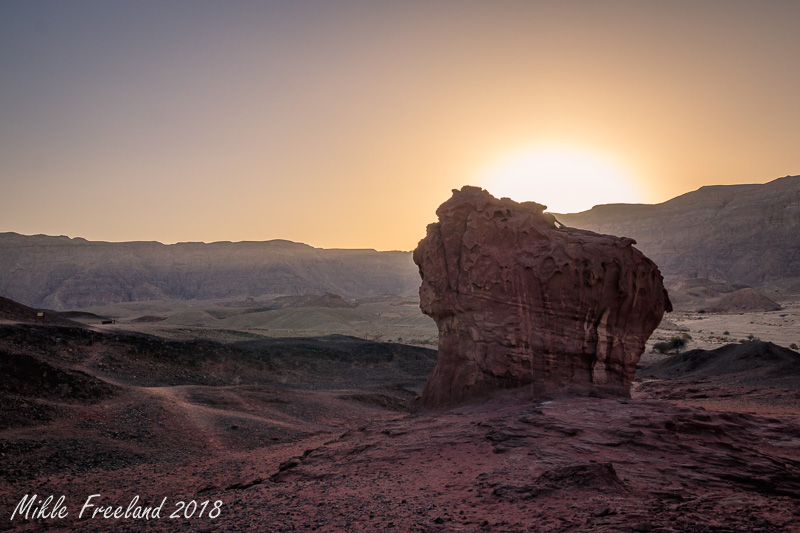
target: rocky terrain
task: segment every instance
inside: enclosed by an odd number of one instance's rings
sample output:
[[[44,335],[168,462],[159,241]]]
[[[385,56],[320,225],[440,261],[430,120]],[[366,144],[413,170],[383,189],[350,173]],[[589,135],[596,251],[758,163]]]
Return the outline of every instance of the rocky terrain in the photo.
[[[703,278],[718,282],[757,286],[789,280],[788,285],[796,292],[800,287],[800,241],[796,237],[800,232],[800,176],[786,176],[764,184],[707,186],[656,205],[621,204],[601,205],[581,213],[556,215],[559,221],[566,225],[614,235],[630,237],[637,241],[637,247],[657,264],[669,283],[685,279]]]
[[[342,337],[310,339],[253,339],[241,342],[180,341],[122,331],[106,331],[5,320],[0,329],[2,427],[0,431],[0,530],[19,531],[238,531],[423,531],[796,532],[800,511],[800,431],[797,353],[755,343],[739,344],[719,355],[704,353],[701,368],[689,369],[687,353],[676,357],[668,376],[653,371],[635,381],[631,399],[554,396],[533,401],[510,391],[484,402],[444,412],[410,414],[407,406],[436,362],[432,351]],[[81,507],[90,494],[101,494],[94,503],[127,507],[134,496],[151,507],[168,498],[159,520],[77,518]],[[66,518],[8,519],[23,496],[65,495]],[[219,515],[169,518],[181,501],[219,511]],[[730,358],[760,368],[760,377],[726,371]]]
[[[165,245],[155,242],[135,242],[119,243],[93,242],[78,238],[21,235],[3,232],[0,236],[0,294],[31,306],[58,310],[80,308],[116,303],[153,300],[180,301],[223,299],[238,299],[332,293],[348,298],[376,297],[385,294],[406,295],[415,294],[418,284],[418,275],[408,252],[377,252],[373,250],[353,250],[319,249],[303,244],[280,240],[257,242],[184,243]]]
[[[551,216],[543,213],[544,206],[530,202],[520,204],[507,198],[498,200],[482,189],[465,186],[437,209],[439,222],[428,226],[427,235],[413,253],[421,274],[420,303],[422,310],[437,322],[439,333],[439,361],[424,390],[420,403],[427,408],[450,407],[472,401],[493,391],[530,385],[532,395],[555,390],[628,396],[635,368],[646,342],[666,311],[673,310],[656,265],[632,246],[632,240],[561,227]]]
[[[0,529],[76,528],[75,522],[9,520],[15,506],[28,490],[40,493],[57,480],[66,484],[53,488],[70,497],[93,485],[107,494],[136,493],[145,498],[140,479],[158,471],[162,481],[176,471],[171,488],[154,479],[151,488],[187,495],[181,476],[198,461],[218,469],[204,484],[212,488],[215,476],[247,472],[231,468],[231,454],[282,455],[297,453],[296,447],[330,438],[351,427],[397,415],[419,391],[435,360],[435,351],[393,343],[378,343],[345,336],[270,339],[256,336],[224,343],[205,340],[177,340],[120,330],[106,331],[77,325],[67,326],[36,323],[25,315],[27,308],[6,299],[0,311],[0,420],[0,458],[0,498],[2,502]],[[108,523],[94,523],[99,530],[108,530]]]

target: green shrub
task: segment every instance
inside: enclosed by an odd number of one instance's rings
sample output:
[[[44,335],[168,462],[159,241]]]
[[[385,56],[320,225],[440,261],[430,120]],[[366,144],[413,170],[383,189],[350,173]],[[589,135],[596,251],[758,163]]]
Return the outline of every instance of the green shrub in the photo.
[[[794,350],[798,350],[798,345],[795,343],[791,343],[790,346],[790,348]]]
[[[668,342],[664,342],[654,343],[653,350],[661,354],[674,353],[680,353],[687,343],[686,339],[679,337],[672,337]]]
[[[687,343],[687,339],[682,337],[674,337],[670,339],[670,344],[673,350],[678,353],[685,347]],[[690,339],[692,338],[689,336],[687,337]]]
[[[725,330],[723,333],[723,335],[727,336],[731,334],[730,333],[728,330]]]
[[[656,352],[660,354],[664,354],[668,353],[671,348],[671,346],[669,342],[659,342],[654,344],[653,349]]]

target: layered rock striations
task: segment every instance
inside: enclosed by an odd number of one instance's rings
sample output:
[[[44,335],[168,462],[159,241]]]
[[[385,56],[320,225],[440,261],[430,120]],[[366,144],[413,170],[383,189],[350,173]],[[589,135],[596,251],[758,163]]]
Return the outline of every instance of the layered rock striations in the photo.
[[[591,392],[627,396],[637,363],[648,338],[671,306],[660,272],[655,264],[632,246],[636,241],[564,227],[551,215],[543,213],[545,206],[531,202],[517,203],[507,198],[497,199],[480,188],[467,186],[458,191],[436,211],[440,221],[430,225],[412,256],[421,274],[420,308],[435,320],[439,329],[439,362],[427,382],[420,401],[423,407],[433,408],[453,406],[483,397],[496,390],[529,386],[535,395],[551,391]]]
[[[582,213],[557,215],[559,220],[569,225],[603,233],[629,236],[636,239],[638,248],[657,263],[669,283],[684,279],[706,278],[718,282],[762,286],[783,280],[800,281],[800,195],[800,176],[787,176],[762,184],[724,185],[706,186],[656,205],[624,204],[600,205]]]
[[[168,245],[155,242],[130,242],[116,243],[89,241],[79,238],[21,235],[14,233],[0,233],[0,295],[31,306],[60,310],[148,300],[184,301],[189,300],[238,299],[310,294],[334,293],[349,299],[381,296],[385,294],[413,295],[419,280],[409,252],[364,250],[323,249],[283,240],[252,242],[181,243]]]

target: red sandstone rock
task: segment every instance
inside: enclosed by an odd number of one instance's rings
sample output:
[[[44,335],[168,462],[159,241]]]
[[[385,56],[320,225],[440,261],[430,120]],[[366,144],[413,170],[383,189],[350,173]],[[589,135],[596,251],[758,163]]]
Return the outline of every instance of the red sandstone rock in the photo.
[[[422,406],[432,408],[452,406],[483,397],[496,390],[529,386],[533,394],[558,391],[629,396],[630,384],[647,339],[671,307],[658,267],[634,247],[632,239],[597,234],[560,225],[552,215],[543,213],[545,206],[531,202],[518,203],[506,198],[499,200],[480,188],[467,186],[458,191],[436,211],[440,222],[428,225],[427,234],[412,255],[421,275],[420,302],[422,310],[436,321],[439,329],[438,365],[427,381],[421,400]]]

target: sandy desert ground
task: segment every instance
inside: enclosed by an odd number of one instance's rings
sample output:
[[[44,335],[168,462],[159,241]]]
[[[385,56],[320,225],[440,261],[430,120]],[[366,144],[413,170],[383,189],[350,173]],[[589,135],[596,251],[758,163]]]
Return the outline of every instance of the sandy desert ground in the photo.
[[[241,307],[242,302],[136,302],[84,309],[99,316],[74,318],[88,325],[100,327],[100,317],[117,319],[113,329],[147,332],[175,338],[209,338],[214,335],[228,335],[232,338],[306,336],[340,334],[381,341],[391,341],[435,346],[438,333],[434,321],[420,312],[417,299],[388,296],[379,301],[365,301],[355,308],[292,308],[261,310],[256,307]],[[666,315],[664,323],[651,337],[648,346],[687,331],[693,339],[687,348],[709,349],[745,339],[750,335],[784,346],[800,343],[800,295],[789,294],[777,299],[782,307],[780,311],[727,313],[700,313],[694,310],[680,309]],[[143,316],[163,319],[156,322],[141,321]]]
[[[435,322],[420,312],[418,298],[386,297],[352,302],[358,307],[290,307],[279,309],[268,309],[269,302],[206,301],[188,302],[138,302],[83,309],[104,318],[116,319],[114,327],[127,331],[149,332],[172,338],[185,338],[234,339],[264,337],[316,336],[335,334],[348,335],[371,340],[436,346],[438,334]],[[76,317],[76,319],[88,325],[97,326],[101,323],[98,317]],[[147,321],[147,317],[159,321]]]

